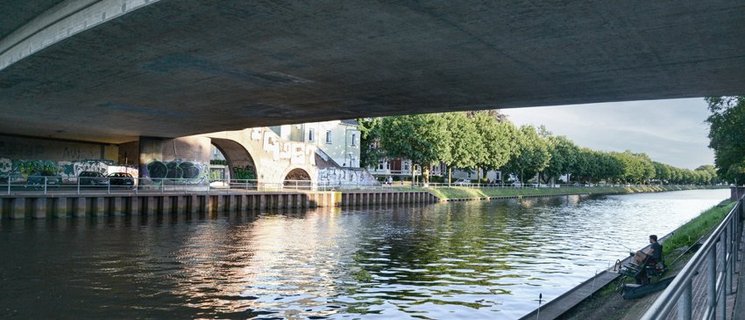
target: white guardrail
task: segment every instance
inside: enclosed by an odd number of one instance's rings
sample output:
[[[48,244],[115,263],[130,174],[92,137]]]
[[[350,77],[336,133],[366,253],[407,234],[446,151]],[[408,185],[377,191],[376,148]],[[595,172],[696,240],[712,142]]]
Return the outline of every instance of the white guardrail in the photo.
[[[680,319],[727,319],[728,302],[726,296],[736,291],[733,285],[733,278],[742,237],[743,197],[737,203],[711,235],[684,267],[672,282],[647,311],[641,319],[665,319],[673,317]],[[694,309],[694,300],[698,305]]]
[[[430,183],[426,184],[419,182],[413,184],[409,181],[382,182],[378,184],[368,184],[364,185],[351,182],[337,182],[333,183],[323,182],[314,183],[308,180],[286,180],[282,182],[261,182],[255,179],[223,179],[213,180],[199,179],[116,177],[112,176],[68,178],[64,179],[60,176],[32,176],[13,175],[9,176],[0,176],[0,194],[11,194],[15,192],[33,192],[46,194],[50,192],[59,193],[85,193],[104,192],[109,193],[136,192],[167,192],[190,191],[215,191],[235,189],[263,191],[300,190],[329,191],[340,190],[363,190],[367,189],[424,187],[429,188],[458,187],[485,188],[558,188],[629,187],[635,185],[625,184],[548,184],[523,184],[519,183],[499,184],[482,184],[459,181],[450,183]]]

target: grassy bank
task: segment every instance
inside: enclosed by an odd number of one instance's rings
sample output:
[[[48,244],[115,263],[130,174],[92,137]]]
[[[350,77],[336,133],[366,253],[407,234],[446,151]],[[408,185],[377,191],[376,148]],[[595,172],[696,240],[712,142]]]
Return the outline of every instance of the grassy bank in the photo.
[[[705,211],[673,232],[665,241],[663,245],[663,255],[670,271],[663,277],[668,277],[678,272],[688,261],[693,254],[692,252],[685,253],[689,247],[710,234],[736,203],[733,201],[727,200]],[[623,300],[616,288],[616,281],[600,289],[591,297],[587,299],[563,315],[558,319],[638,319],[646,310],[657,295],[652,295],[636,300]]]
[[[716,206],[711,208],[679,228],[664,241],[663,253],[666,257],[683,248],[691,246],[703,237],[708,235],[723,219],[736,203],[734,201],[726,200]]]
[[[483,188],[451,187],[433,188],[423,189],[430,192],[439,198],[444,200],[455,199],[480,199],[492,197],[538,196],[566,195],[579,194],[619,194],[649,192],[657,192],[702,189],[707,187],[691,186],[667,186],[648,186],[610,187],[572,187],[550,188],[512,188],[508,187],[500,188]]]

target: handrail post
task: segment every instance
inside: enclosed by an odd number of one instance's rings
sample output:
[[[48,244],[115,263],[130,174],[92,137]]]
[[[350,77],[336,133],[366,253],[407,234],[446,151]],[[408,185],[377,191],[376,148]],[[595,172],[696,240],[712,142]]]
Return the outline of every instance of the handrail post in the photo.
[[[692,320],[692,280],[689,279],[686,283],[677,304],[678,304],[678,320]]]
[[[11,177],[9,174],[7,177],[7,194],[10,195],[11,193]]]
[[[44,179],[44,193],[46,196],[47,192],[48,178],[48,177],[45,176]]]
[[[727,228],[725,228],[720,237],[720,246],[722,247],[722,251],[721,258],[722,266],[721,273],[724,278],[721,284],[721,290],[718,290],[717,298],[717,302],[718,312],[721,316],[721,320],[726,320],[726,295],[729,290],[726,287],[729,282],[728,275],[727,255],[728,243],[727,232]]]
[[[736,290],[733,289],[733,280],[735,265],[734,263],[736,259],[737,253],[736,251],[733,251],[735,242],[736,241],[735,236],[734,230],[735,224],[735,216],[729,224],[727,231],[729,241],[727,243],[728,255],[728,259],[726,264],[727,272],[727,287],[726,294],[734,293]]]
[[[708,309],[712,314],[712,318],[715,318],[717,294],[716,293],[716,250],[713,246],[708,253],[707,258],[707,293]]]

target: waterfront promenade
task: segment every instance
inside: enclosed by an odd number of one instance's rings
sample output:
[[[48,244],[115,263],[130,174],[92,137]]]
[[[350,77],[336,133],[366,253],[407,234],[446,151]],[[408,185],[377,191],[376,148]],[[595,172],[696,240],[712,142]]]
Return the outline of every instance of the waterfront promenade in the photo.
[[[709,234],[699,240],[700,248],[688,255],[676,254],[665,259],[670,269],[663,277],[675,279],[665,291],[656,292],[643,297],[631,300],[623,300],[616,288],[619,284],[616,280],[619,276],[616,267],[603,271],[564,294],[543,305],[524,316],[520,319],[718,319],[745,319],[745,272],[743,264],[745,257],[742,205],[742,201],[729,211],[729,215]],[[686,235],[685,227],[673,232],[660,241],[680,231]],[[609,287],[616,290],[603,289]]]

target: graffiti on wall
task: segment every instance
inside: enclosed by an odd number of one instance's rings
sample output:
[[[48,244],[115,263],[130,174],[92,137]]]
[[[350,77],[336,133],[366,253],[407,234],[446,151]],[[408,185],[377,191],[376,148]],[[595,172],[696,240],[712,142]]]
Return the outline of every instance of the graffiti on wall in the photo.
[[[84,161],[87,159],[94,159],[101,156],[101,146],[98,144],[52,141],[29,138],[3,137],[0,141],[0,154],[6,157],[14,159],[49,159],[75,161]]]
[[[270,130],[264,130],[262,148],[265,152],[270,153],[273,161],[288,160],[293,164],[299,165],[306,164],[315,165],[315,150],[314,146],[299,142],[288,142],[283,140],[272,131]],[[262,129],[253,129],[251,133],[252,140],[259,140],[258,136]]]
[[[109,166],[113,165],[113,161],[95,159],[97,160],[62,161],[40,160],[29,160],[0,158],[0,175],[5,176],[24,176],[40,174],[48,174],[61,176],[63,180],[71,180],[76,179],[80,172],[87,171],[94,171],[106,174]]]
[[[378,181],[366,170],[339,168],[325,168],[318,171],[318,184],[323,185],[336,186],[351,185],[372,186],[379,185]]]
[[[196,162],[176,160],[174,161],[166,161],[154,160],[146,164],[143,176],[156,180],[176,180],[188,183],[200,183],[205,181],[208,176],[208,170],[206,165]]]

